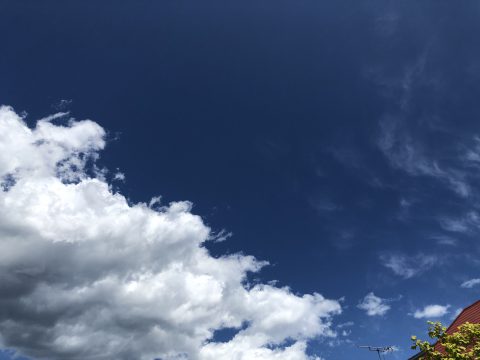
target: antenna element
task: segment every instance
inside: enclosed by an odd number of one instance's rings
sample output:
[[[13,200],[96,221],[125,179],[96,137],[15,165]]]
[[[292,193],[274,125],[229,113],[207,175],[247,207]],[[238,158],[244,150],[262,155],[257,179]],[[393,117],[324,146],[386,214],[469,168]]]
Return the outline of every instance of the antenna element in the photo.
[[[377,352],[378,356],[379,359],[382,360],[384,359],[383,354],[389,352],[394,351],[394,347],[392,346],[379,347],[371,346],[359,346],[359,348],[365,348],[373,352]]]

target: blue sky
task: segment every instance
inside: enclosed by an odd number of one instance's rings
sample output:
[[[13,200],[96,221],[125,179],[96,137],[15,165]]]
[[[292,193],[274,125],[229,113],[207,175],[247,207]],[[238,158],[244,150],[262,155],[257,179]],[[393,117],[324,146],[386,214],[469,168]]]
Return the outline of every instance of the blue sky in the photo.
[[[215,233],[230,234],[225,241],[204,243],[212,257],[240,253],[271,263],[259,272],[248,275],[251,284],[275,281],[278,287],[289,286],[293,294],[319,293],[340,303],[343,312],[332,317],[331,329],[338,335],[334,338],[320,336],[309,340],[308,352],[329,359],[368,359],[375,355],[358,349],[357,345],[395,345],[400,349],[387,358],[402,359],[409,357],[409,336],[426,332],[426,320],[438,318],[448,324],[458,309],[478,300],[478,284],[465,282],[480,277],[478,268],[480,133],[478,97],[480,93],[480,52],[475,36],[480,30],[480,8],[477,2],[421,1],[195,1],[4,1],[0,2],[0,32],[3,46],[0,55],[0,104],[12,106],[18,114],[26,112],[25,122],[32,128],[38,119],[60,111],[68,111],[76,119],[92,119],[106,130],[106,147],[96,164],[109,169],[112,186],[133,204],[161,195],[163,204],[186,200],[193,202],[193,210]],[[113,181],[115,170],[125,174],[125,181]],[[14,314],[2,314],[2,321]],[[424,308],[436,304],[443,308]]]

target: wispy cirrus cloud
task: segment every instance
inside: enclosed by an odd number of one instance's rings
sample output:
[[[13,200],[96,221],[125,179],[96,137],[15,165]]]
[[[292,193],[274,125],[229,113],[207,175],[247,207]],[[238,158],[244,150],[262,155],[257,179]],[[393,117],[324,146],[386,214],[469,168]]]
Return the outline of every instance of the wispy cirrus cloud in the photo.
[[[403,125],[404,119],[396,116],[385,116],[380,123],[380,135],[378,141],[378,146],[392,167],[402,170],[412,176],[425,176],[439,181],[445,184],[459,195],[463,197],[469,196],[471,192],[471,188],[467,180],[465,171],[461,169],[452,168],[448,166],[441,165],[439,160],[434,159],[427,155],[422,143],[415,139]]]
[[[343,209],[342,208],[341,206],[330,199],[326,197],[317,197],[315,198],[310,198],[309,201],[311,207],[319,213],[326,213],[335,212]]]
[[[476,232],[476,231],[480,230],[480,214],[476,210],[472,210],[461,216],[440,216],[438,219],[440,226],[444,229],[451,232],[467,234]]]
[[[413,177],[428,177],[444,185],[461,197],[466,198],[472,194],[474,186],[473,179],[477,177],[476,172],[480,164],[480,137],[474,134],[464,134],[460,135],[456,128],[436,114],[439,106],[432,102],[432,107],[419,114],[416,99],[425,94],[432,97],[443,94],[444,88],[444,81],[442,72],[435,68],[431,60],[431,55],[433,44],[429,44],[405,65],[400,72],[393,74],[380,67],[370,69],[367,76],[378,86],[381,93],[393,106],[380,117],[378,126],[379,130],[376,143],[391,167],[400,170]],[[458,135],[454,138],[451,137],[440,145],[429,143],[429,139],[439,134],[449,134],[454,132]]]
[[[463,288],[473,288],[475,286],[480,285],[480,278],[473,278],[475,279],[471,279],[464,282],[460,285]]]
[[[435,234],[430,236],[430,239],[435,240],[437,244],[441,245],[452,246],[456,246],[458,243],[457,239],[453,237],[447,235],[441,234]]]
[[[394,274],[403,278],[408,279],[413,277],[428,270],[438,263],[440,259],[436,255],[418,254],[414,256],[409,256],[402,254],[381,254],[380,259],[382,265],[392,270]]]

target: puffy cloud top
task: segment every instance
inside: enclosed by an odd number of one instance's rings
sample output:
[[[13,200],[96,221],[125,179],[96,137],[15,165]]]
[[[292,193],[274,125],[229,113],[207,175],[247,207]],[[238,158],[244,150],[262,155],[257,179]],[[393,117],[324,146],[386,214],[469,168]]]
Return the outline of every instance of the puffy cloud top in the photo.
[[[387,304],[387,300],[377,296],[373,292],[369,292],[362,300],[358,305],[358,307],[366,312],[370,316],[382,316],[386,314],[390,310],[391,306]]]
[[[331,336],[330,318],[341,311],[340,303],[325,298],[319,294],[295,295],[289,289],[265,285],[249,286],[246,281],[246,273],[259,271],[264,264],[250,256],[232,255],[215,258],[201,245],[212,236],[200,217],[190,213],[191,203],[178,201],[156,211],[143,203],[130,205],[122,194],[115,193],[102,177],[88,176],[88,160],[95,160],[105,145],[105,131],[94,121],[71,121],[65,126],[55,125],[52,117],[38,121],[34,129],[30,129],[10,107],[0,107],[0,346],[18,349],[21,353],[39,359],[181,359],[204,360],[232,359],[243,360],[301,360],[312,359],[306,353],[307,341],[319,336]],[[225,328],[238,329],[234,337],[224,342],[215,342],[214,331]]]

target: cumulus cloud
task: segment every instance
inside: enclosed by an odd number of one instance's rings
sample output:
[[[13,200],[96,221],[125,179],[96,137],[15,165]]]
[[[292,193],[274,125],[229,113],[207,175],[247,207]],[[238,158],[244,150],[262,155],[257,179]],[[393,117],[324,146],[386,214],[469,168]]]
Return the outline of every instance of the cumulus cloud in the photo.
[[[475,279],[471,279],[462,283],[461,286],[463,288],[471,288],[480,284],[480,279],[478,278],[473,278]]]
[[[408,256],[401,254],[382,254],[380,257],[382,264],[386,267],[391,269],[394,273],[394,274],[407,279],[411,278],[429,269],[437,263],[439,262],[438,257],[433,255],[419,254],[415,256]]]
[[[428,305],[423,308],[424,309],[418,310],[417,310],[413,313],[413,317],[420,319],[424,318],[431,319],[438,318],[442,317],[448,313],[450,305],[442,306],[444,305]]]
[[[370,292],[364,297],[357,307],[361,309],[366,311],[367,315],[372,316],[382,316],[386,314],[390,310],[391,306],[387,304],[387,300],[377,296],[372,292]]]
[[[49,118],[40,121],[31,130],[10,107],[1,107],[0,115],[0,346],[18,349],[23,354],[39,359],[172,359],[307,360],[307,341],[319,336],[331,336],[330,318],[342,311],[338,301],[329,300],[318,294],[296,295],[288,289],[265,284],[248,285],[247,273],[259,271],[265,264],[252,257],[238,254],[213,258],[202,244],[211,238],[211,231],[198,216],[192,214],[190,202],[177,202],[158,208],[143,203],[131,204],[119,192],[115,193],[103,177],[99,177],[89,170],[105,145],[105,130],[92,120],[72,121],[65,125],[57,125]],[[238,329],[231,340],[223,342],[215,341],[215,331],[227,328]]]

